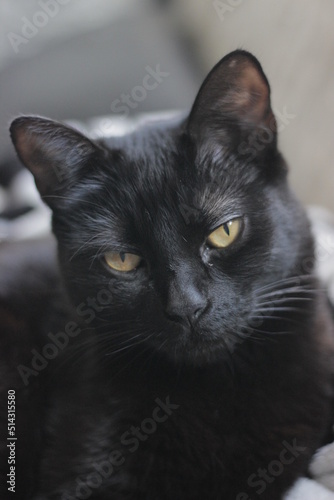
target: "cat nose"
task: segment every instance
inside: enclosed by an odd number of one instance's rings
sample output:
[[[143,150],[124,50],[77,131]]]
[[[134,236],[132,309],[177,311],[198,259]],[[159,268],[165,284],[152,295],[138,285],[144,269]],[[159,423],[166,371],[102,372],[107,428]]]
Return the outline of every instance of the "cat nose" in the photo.
[[[170,289],[168,301],[165,310],[167,318],[175,322],[189,326],[194,326],[208,306],[208,301],[203,292],[202,292],[193,286],[187,286],[186,290],[174,287]]]

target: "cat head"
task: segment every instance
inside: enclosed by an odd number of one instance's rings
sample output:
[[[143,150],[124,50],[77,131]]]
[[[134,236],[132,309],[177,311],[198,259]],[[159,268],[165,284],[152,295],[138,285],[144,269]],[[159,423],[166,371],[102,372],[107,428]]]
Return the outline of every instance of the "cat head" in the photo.
[[[288,188],[286,166],[277,149],[276,122],[270,105],[270,87],[258,61],[246,51],[235,51],[223,58],[208,75],[199,91],[189,115],[176,120],[146,125],[128,135],[94,141],[68,126],[40,117],[19,117],[11,124],[11,136],[20,159],[33,175],[42,198],[53,210],[53,231],[58,241],[60,265],[68,291],[79,316],[87,323],[94,322],[103,333],[104,345],[153,349],[177,361],[201,364],[211,362],[236,347],[245,336],[276,329],[267,304],[283,287],[286,293],[284,306],[292,296],[289,287],[292,278],[312,271],[312,242],[305,215]],[[307,260],[307,270],[301,268]]]

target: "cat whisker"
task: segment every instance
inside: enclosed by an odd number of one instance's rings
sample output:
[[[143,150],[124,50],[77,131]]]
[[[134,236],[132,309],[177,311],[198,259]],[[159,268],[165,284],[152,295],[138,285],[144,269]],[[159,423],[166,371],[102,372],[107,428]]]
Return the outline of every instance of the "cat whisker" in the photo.
[[[313,299],[309,297],[302,298],[300,297],[283,297],[269,300],[265,300],[258,302],[256,306],[257,308],[263,306],[270,306],[275,307],[286,304],[291,304],[297,302],[302,304],[300,305],[304,305],[307,306],[309,302],[313,301]]]
[[[126,330],[115,332],[110,333],[110,331],[100,334],[97,337],[96,335],[86,338],[82,341],[78,341],[73,345],[67,347],[66,356],[64,357],[60,366],[71,361],[75,363],[80,361],[80,360],[86,353],[87,349],[92,348],[93,345],[99,350],[103,349],[104,345],[109,347],[117,338],[117,346],[124,345],[135,338],[142,336],[145,331],[141,332],[136,329],[137,336],[133,336],[133,330]],[[81,334],[90,329],[88,328],[85,330],[81,330]],[[122,339],[123,336],[124,340],[120,342],[119,339]],[[145,340],[145,336],[143,340]]]
[[[291,289],[300,287],[303,288],[309,284],[312,284],[316,278],[314,274],[308,275],[300,275],[296,277],[283,278],[274,282],[264,285],[260,287],[256,290],[257,293],[264,292],[269,292],[273,290],[285,291],[286,289],[291,288]]]
[[[132,357],[130,361],[123,366],[115,375],[117,376],[118,375],[123,371],[131,364],[141,356],[147,351],[149,350],[149,346],[146,344],[142,344],[144,348],[144,349],[139,351],[137,355]],[[148,337],[148,340],[153,336],[155,332],[151,332],[153,333]]]
[[[275,315],[270,315],[266,316],[263,316],[264,321],[275,321],[276,324],[280,322],[283,323],[283,321],[286,325],[286,323],[293,324],[298,327],[299,327],[303,324],[301,322],[294,318],[287,317]],[[273,332],[274,334],[277,332]]]
[[[273,307],[258,307],[256,308],[256,312],[266,312],[273,311],[290,312],[294,312],[301,313],[301,314],[305,313],[305,309],[303,308],[299,308],[291,306],[292,307],[286,306],[287,307],[273,305]]]
[[[288,295],[293,293],[300,294],[310,294],[318,292],[318,287],[317,289],[306,286],[294,286],[290,287],[284,288],[279,288],[269,291],[258,293],[256,290],[255,296],[258,297],[269,297],[277,295],[284,295],[282,296]]]
[[[275,331],[275,332],[254,328],[253,327],[252,332],[257,332],[255,333],[260,334],[263,341],[268,341],[266,340],[275,341],[276,336],[287,336],[293,335],[293,332],[284,330],[282,331]],[[254,337],[251,332],[249,337],[251,341]]]
[[[314,280],[316,274],[312,273],[308,273],[306,274],[301,274],[290,276],[280,278],[282,279],[277,280],[273,283],[286,283],[306,281],[310,281]],[[271,286],[272,283],[270,283],[266,285],[263,285],[263,289],[269,286]]]
[[[302,300],[306,300],[308,298],[313,299],[315,294],[318,293],[319,289],[317,290],[306,288],[299,288],[283,289],[264,294],[255,294],[256,299],[269,299],[273,300],[284,299],[292,300],[294,298]]]

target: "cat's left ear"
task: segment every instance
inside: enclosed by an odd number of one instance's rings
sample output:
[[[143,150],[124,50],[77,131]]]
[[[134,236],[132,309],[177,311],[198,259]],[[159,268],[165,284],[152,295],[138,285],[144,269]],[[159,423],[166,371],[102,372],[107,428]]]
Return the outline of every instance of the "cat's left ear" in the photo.
[[[195,101],[188,120],[188,129],[192,137],[196,140],[214,136],[218,138],[235,126],[242,132],[248,132],[256,128],[269,129],[273,137],[276,136],[276,125],[275,118],[270,105],[270,87],[267,79],[258,60],[251,54],[242,50],[236,50],[223,58],[211,71],[202,85]]]
[[[37,117],[22,116],[14,120],[10,127],[11,137],[18,155],[23,164],[29,169],[35,178],[35,182],[43,200],[53,209],[60,201],[62,196],[66,195],[70,189],[78,180],[85,170],[92,169],[102,152],[95,143],[74,129],[63,124],[45,118]]]

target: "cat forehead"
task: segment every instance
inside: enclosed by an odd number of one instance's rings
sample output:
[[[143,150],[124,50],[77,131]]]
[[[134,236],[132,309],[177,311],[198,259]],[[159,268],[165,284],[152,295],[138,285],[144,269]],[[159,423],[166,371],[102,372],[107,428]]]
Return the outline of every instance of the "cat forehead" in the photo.
[[[184,119],[159,122],[158,127],[155,123],[140,127],[131,133],[116,137],[109,137],[100,142],[108,149],[109,157],[108,168],[115,171],[120,170],[124,172],[124,179],[130,173],[136,178],[145,177],[149,182],[150,176],[157,182],[160,176],[163,183],[176,176],[181,180],[193,178],[205,178],[207,183],[216,182],[217,177],[223,178],[238,177],[242,175],[243,183],[254,177],[255,170],[249,167],[246,172],[247,176],[243,176],[242,167],[243,162],[238,160],[233,151],[233,165],[231,161],[230,144],[221,137],[219,145],[207,143],[205,147],[201,146],[189,139],[189,134],[184,133]],[[238,168],[238,173],[234,172]]]
[[[154,161],[160,161],[163,157],[167,159],[177,148],[177,141],[180,131],[180,121],[176,122],[162,122],[157,125],[149,123],[143,126],[137,127],[134,131],[118,136],[112,136],[105,138],[100,142],[111,152],[116,151],[121,152],[122,156],[130,163],[134,165],[139,164],[139,162],[151,165],[154,169]]]
[[[212,227],[230,217],[241,215],[252,196],[247,196],[247,184],[241,180],[241,176],[231,172],[229,168],[224,169],[214,165],[207,169],[198,167],[188,158],[168,148],[162,151],[159,147],[158,151],[150,151],[146,154],[132,156],[126,154],[114,162],[111,158],[111,167],[106,166],[106,175],[100,184],[100,188],[96,192],[96,201],[104,200],[105,221],[111,215],[117,226],[125,227],[133,224],[148,228],[157,224],[168,228],[184,226],[190,227],[194,224]]]
[[[144,126],[129,134],[119,137],[111,137],[102,142],[108,151],[108,160],[104,166],[105,175],[103,181],[107,184],[108,190],[130,207],[135,207],[143,204],[156,210],[160,207],[170,208],[175,206],[193,207],[210,211],[213,205],[222,204],[231,205],[241,192],[244,198],[246,187],[256,179],[258,172],[250,166],[243,167],[242,163],[234,155],[232,160],[222,142],[219,146],[219,150],[198,148],[196,144],[190,144],[188,137],[183,134],[183,120],[175,121]]]
[[[104,162],[101,166],[101,174],[104,181],[115,195],[124,198],[127,194],[134,199],[140,194],[141,197],[151,195],[156,198],[162,192],[172,186],[174,190],[182,173],[182,160],[178,150],[177,130],[164,129],[145,128],[121,137],[109,138],[102,143],[107,149],[107,154]]]

